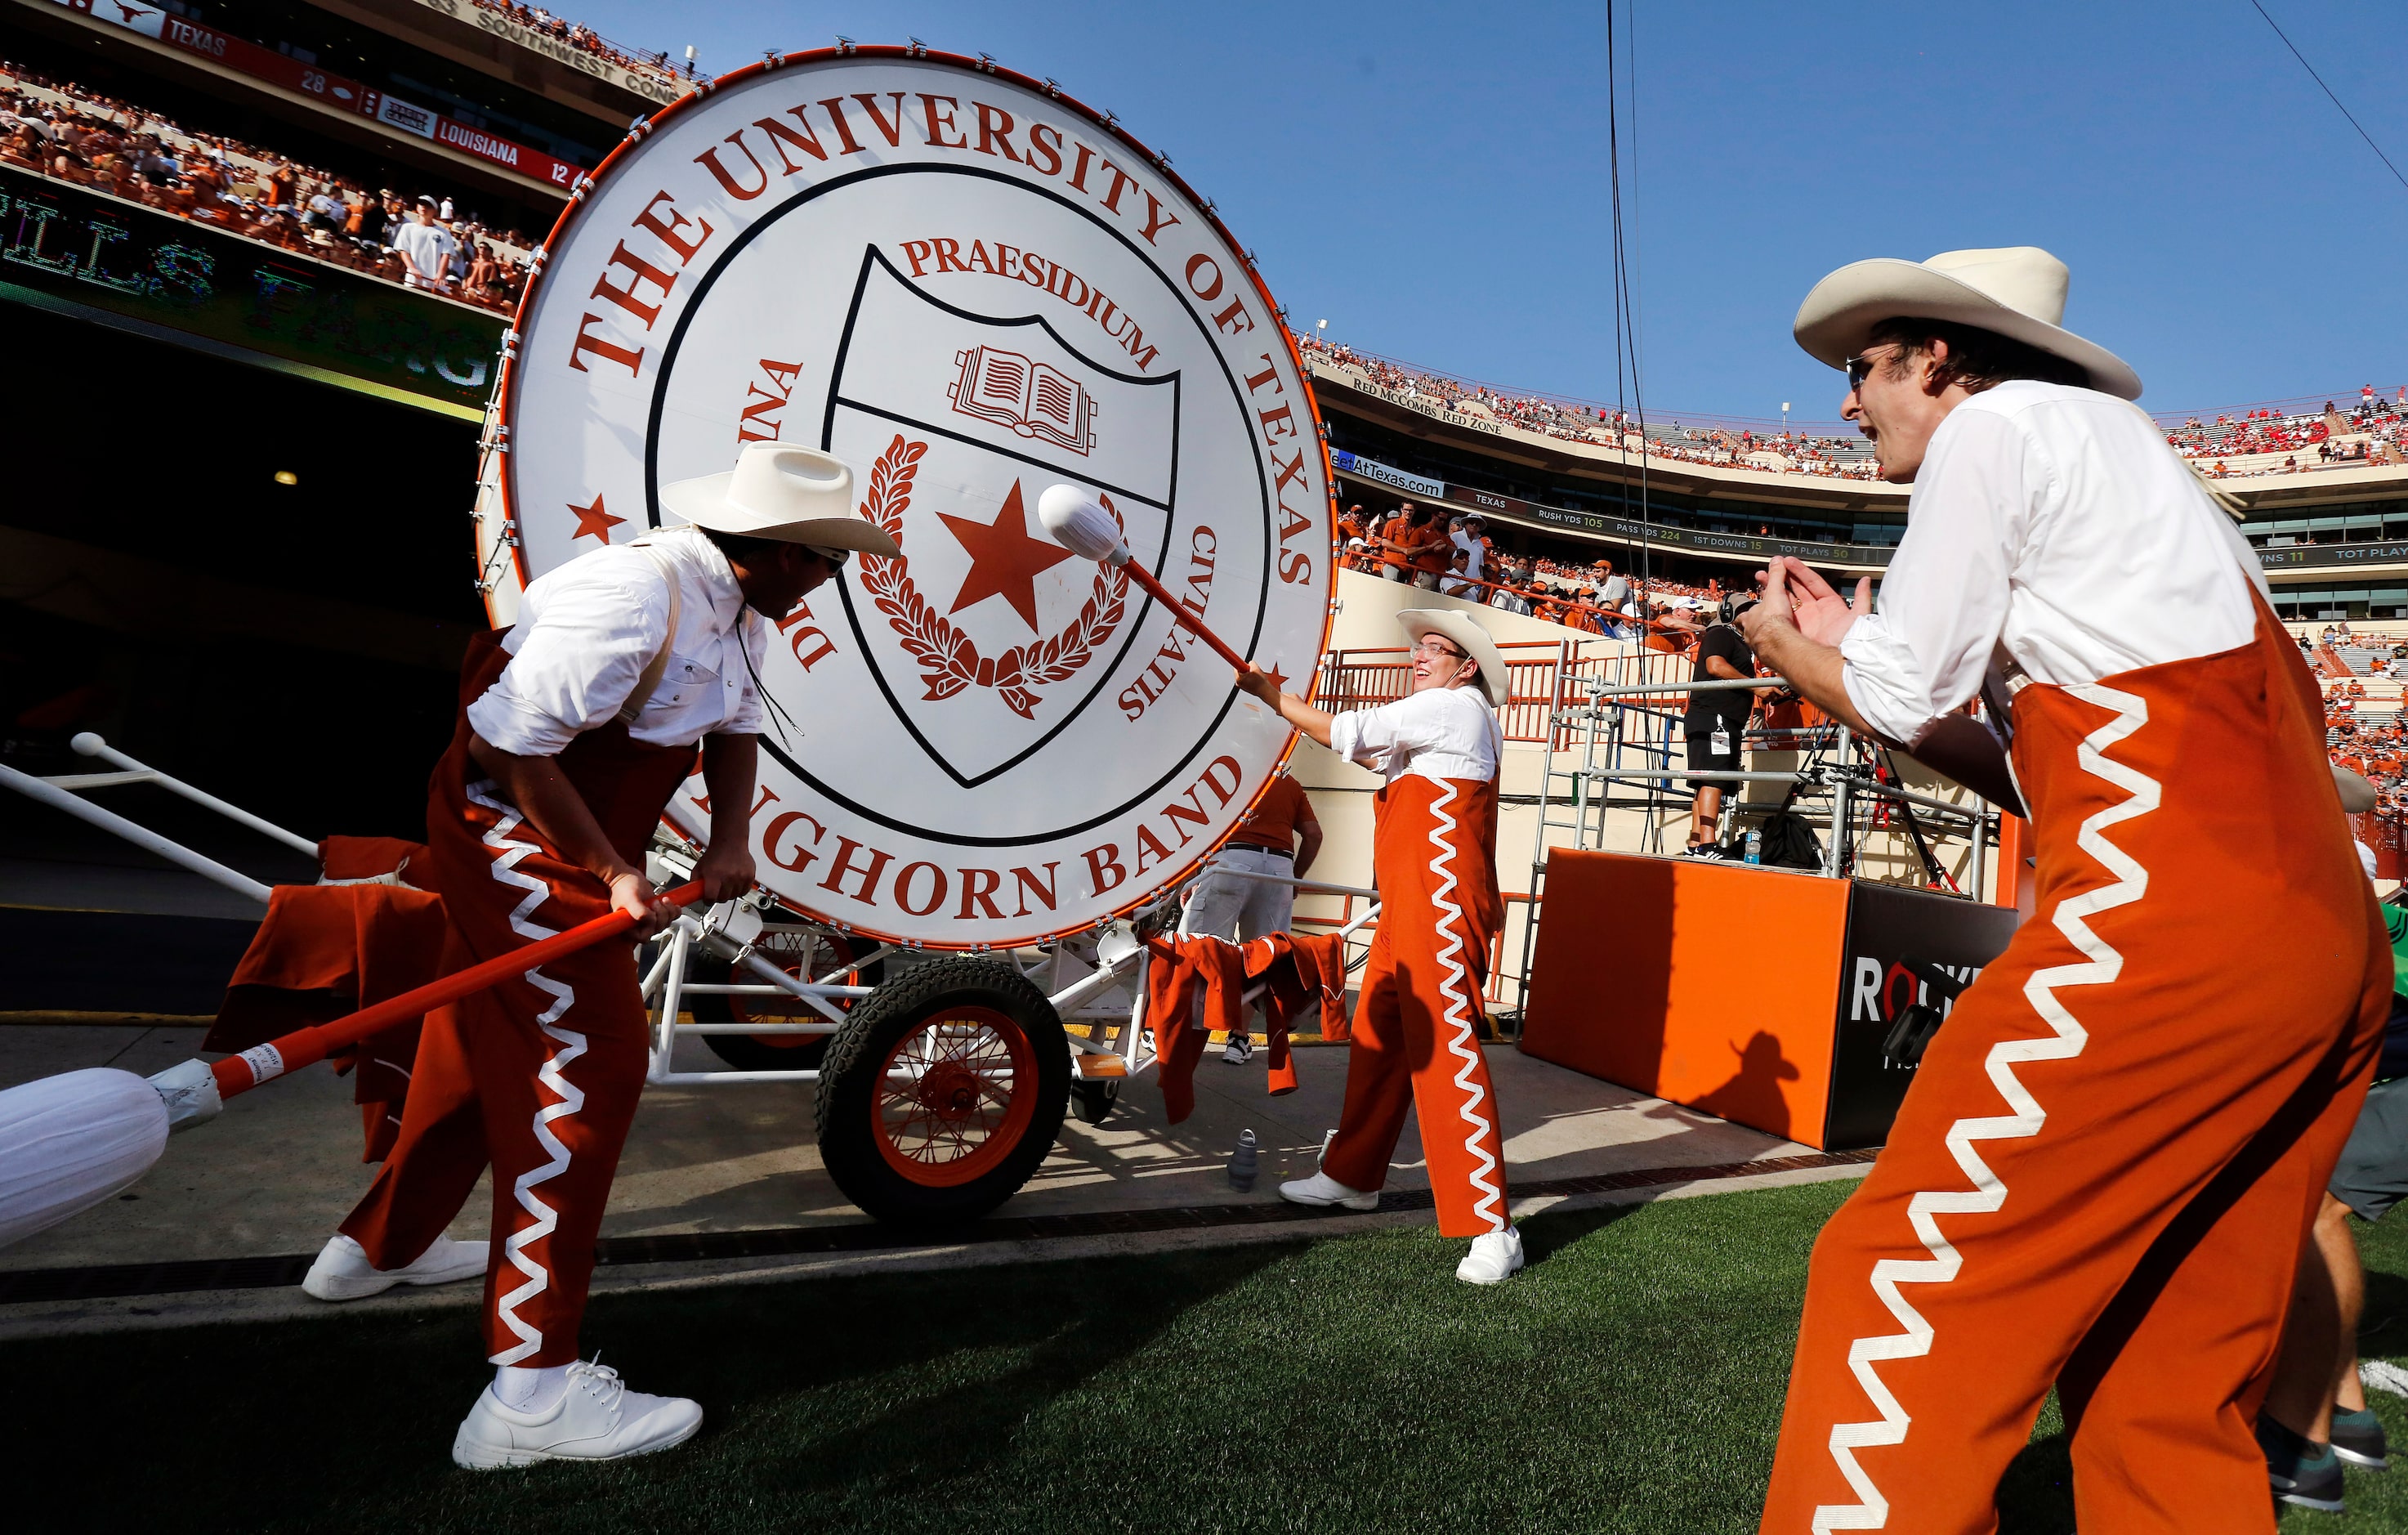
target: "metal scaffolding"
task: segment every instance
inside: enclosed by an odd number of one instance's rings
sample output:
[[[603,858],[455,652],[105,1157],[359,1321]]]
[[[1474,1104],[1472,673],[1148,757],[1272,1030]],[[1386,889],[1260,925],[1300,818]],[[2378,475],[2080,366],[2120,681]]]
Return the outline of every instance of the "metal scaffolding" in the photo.
[[[1778,680],[1691,681],[1646,674],[1689,658],[1644,653],[1558,661],[1539,783],[1531,870],[1532,911],[1522,934],[1522,974],[1528,975],[1549,856],[1557,846],[1594,852],[1607,846],[1609,817],[1618,811],[1637,815],[1633,852],[1663,854],[1666,822],[1692,806],[1680,729],[1686,695],[1711,691],[1769,691],[1784,686]],[[1986,899],[1986,857],[1997,835],[1998,811],[1984,799],[1958,804],[1906,789],[1886,748],[1832,723],[1794,730],[1750,730],[1745,739],[1752,750],[1799,751],[1805,758],[1795,770],[1712,772],[1714,781],[1787,784],[1792,791],[1779,801],[1724,798],[1724,828],[1783,811],[1800,816],[1823,834],[1821,875],[1837,879],[1856,874],[1868,839],[1880,832],[1900,837],[1913,848],[1923,877],[1916,884],[1976,901]],[[1931,848],[1951,839],[1969,843],[1965,887],[1959,888]]]

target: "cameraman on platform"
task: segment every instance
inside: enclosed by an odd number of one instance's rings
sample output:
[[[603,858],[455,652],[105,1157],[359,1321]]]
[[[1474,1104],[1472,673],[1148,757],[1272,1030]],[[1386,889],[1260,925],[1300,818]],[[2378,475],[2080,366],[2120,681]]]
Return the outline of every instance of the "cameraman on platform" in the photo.
[[[1755,693],[1744,689],[1719,688],[1689,693],[1684,721],[1690,787],[1694,793],[1693,814],[1685,855],[1712,857],[1719,855],[1717,829],[1725,788],[1737,792],[1740,781],[1695,776],[1701,770],[1741,771],[1743,737],[1754,708]],[[1756,605],[1755,596],[1736,593],[1722,599],[1716,621],[1700,635],[1696,651],[1692,682],[1752,680],[1756,671],[1753,651],[1736,625],[1741,615]]]

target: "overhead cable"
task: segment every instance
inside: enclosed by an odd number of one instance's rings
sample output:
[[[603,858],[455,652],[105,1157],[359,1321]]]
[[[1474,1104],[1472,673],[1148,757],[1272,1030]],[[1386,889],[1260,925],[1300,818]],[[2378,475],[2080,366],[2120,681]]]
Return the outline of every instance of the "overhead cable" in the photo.
[[[2355,116],[2291,41],[2258,0],[2252,0],[2253,6],[2292,54],[2395,178],[2404,188],[2408,188],[2408,179],[2391,161]]]

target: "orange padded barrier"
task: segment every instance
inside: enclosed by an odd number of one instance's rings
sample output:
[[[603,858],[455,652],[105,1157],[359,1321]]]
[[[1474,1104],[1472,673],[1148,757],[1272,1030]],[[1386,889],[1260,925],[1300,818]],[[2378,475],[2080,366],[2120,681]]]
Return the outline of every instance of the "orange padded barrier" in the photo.
[[[1800,872],[1558,848],[1551,854],[1521,1050],[1533,1056],[1793,1140],[1823,1145],[1849,894],[1849,882]]]
[[[1882,1043],[1905,1009],[1919,1002],[1945,1013],[1953,1003],[1923,978],[1965,984],[2004,949],[2020,919],[2015,910],[1912,889],[1766,868],[1559,849],[1551,852],[1521,1049],[1530,1055],[1795,1141],[1835,1151],[1881,1143],[1914,1071],[1885,1059]]]

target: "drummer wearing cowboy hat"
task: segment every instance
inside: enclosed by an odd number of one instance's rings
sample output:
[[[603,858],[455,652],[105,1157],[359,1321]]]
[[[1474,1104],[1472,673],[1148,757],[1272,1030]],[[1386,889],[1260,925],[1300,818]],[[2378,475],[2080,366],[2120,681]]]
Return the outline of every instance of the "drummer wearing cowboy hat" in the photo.
[[[1499,1120],[1478,1032],[1488,955],[1503,917],[1495,857],[1500,733],[1495,712],[1507,697],[1505,664],[1489,635],[1469,613],[1454,610],[1407,610],[1397,615],[1412,648],[1409,695],[1394,704],[1332,715],[1281,689],[1260,670],[1242,675],[1239,684],[1309,738],[1386,778],[1375,799],[1375,880],[1382,905],[1353,1024],[1341,1120],[1313,1177],[1282,1184],[1281,1195],[1295,1203],[1375,1209],[1410,1102],[1417,1113],[1441,1235],[1473,1239],[1456,1277],[1471,1284],[1498,1284],[1523,1266],[1522,1242],[1509,1217]]]
[[[1756,653],[1821,709],[2029,815],[2038,854],[2033,915],[1956,1003],[1922,1059],[1878,1162],[1817,1240],[1763,1529],[1994,1530],[1997,1485],[2054,1386],[2071,1431],[2076,1519],[2086,1530],[2272,1530],[2266,1462],[2254,1431],[2304,1238],[2363,1096],[2393,982],[2386,933],[2340,814],[2315,684],[2270,609],[2253,554],[2134,400],[2142,383],[2120,358],[2061,327],[2068,270],[2045,251],[2024,247],[1858,262],[1823,279],[1798,312],[1799,345],[1848,376],[1843,413],[1873,439],[1882,477],[1915,487],[1878,606],[1844,598],[1798,561],[1772,560],[1744,628]],[[1981,693],[2006,741],[1958,710]]]
[[[699,767],[710,805],[710,837],[695,871],[710,902],[742,897],[753,882],[749,825],[764,704],[757,678],[768,627],[860,552],[895,557],[895,541],[853,509],[851,471],[828,454],[778,443],[746,445],[733,471],[665,486],[661,502],[684,523],[585,553],[532,582],[513,628],[471,641],[453,741],[430,781],[429,860],[451,929],[446,968],[465,968],[615,910],[632,914],[640,939],[674,918],[643,872],[647,845],[671,794]],[[630,946],[592,947],[427,1016],[396,1142],[371,1188],[304,1281],[308,1294],[332,1301],[483,1274],[486,1354],[497,1370],[456,1434],[453,1459],[468,1468],[626,1457],[682,1442],[701,1422],[696,1403],[626,1390],[613,1371],[579,1360],[579,1333],[597,1230],[646,1069],[645,1012]],[[492,1242],[451,1242],[442,1236],[489,1161],[493,1169]]]

